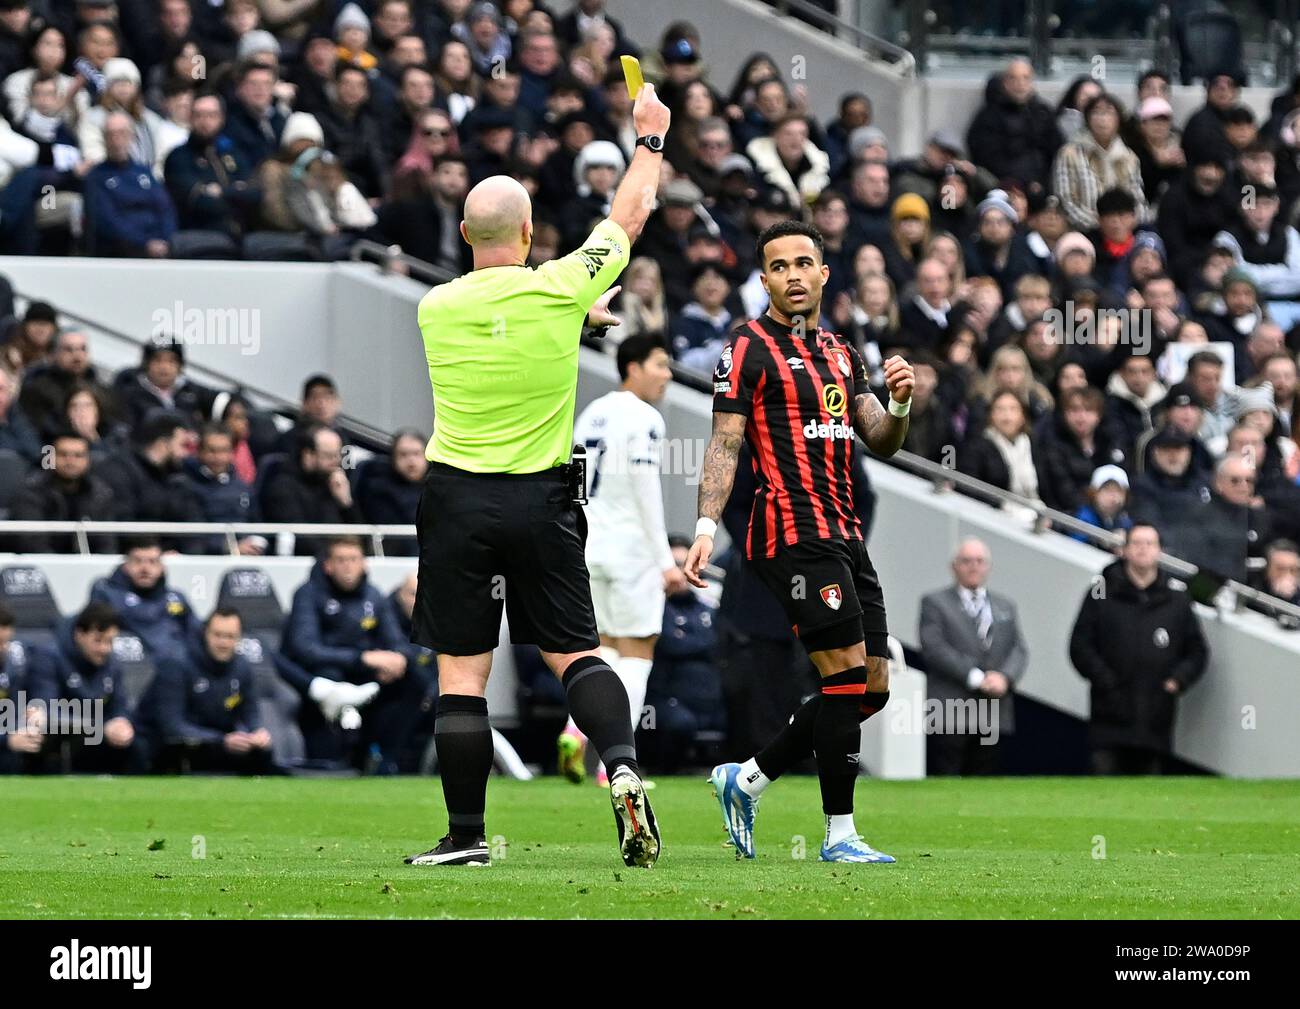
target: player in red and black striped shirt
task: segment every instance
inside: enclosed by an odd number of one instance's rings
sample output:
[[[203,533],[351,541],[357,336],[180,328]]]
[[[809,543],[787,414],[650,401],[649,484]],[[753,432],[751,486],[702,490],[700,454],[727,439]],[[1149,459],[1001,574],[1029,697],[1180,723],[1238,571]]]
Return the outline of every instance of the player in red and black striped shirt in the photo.
[[[685,566],[686,578],[702,587],[699,572],[711,555],[716,524],[730,494],[742,440],[750,443],[758,486],[744,550],[752,568],[780,601],[821,676],[821,691],[797,710],[790,723],[769,745],[744,764],[720,764],[711,775],[729,834],[739,853],[753,858],[753,811],[764,788],[797,762],[816,754],[827,832],[820,857],[831,862],[893,862],[861,840],[853,824],[853,792],[858,767],[860,724],[888,702],[887,629],[883,593],[867,553],[852,499],[852,439],[856,434],[877,457],[894,455],[906,436],[913,383],[912,367],[899,356],[884,362],[884,378],[891,398],[888,411],[870,391],[861,357],[850,343],[818,327],[822,290],[830,271],[823,263],[823,240],[815,227],[784,221],[761,234],[757,250],[771,304],[763,316],[735,330],[714,373],[714,424],[702,475],[696,536]]]

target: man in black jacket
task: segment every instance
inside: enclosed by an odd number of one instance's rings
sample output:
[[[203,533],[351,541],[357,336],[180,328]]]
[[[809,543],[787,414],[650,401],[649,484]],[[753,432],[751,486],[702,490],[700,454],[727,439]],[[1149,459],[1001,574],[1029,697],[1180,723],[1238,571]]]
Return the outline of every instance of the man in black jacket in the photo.
[[[1157,217],[1157,229],[1164,241],[1171,273],[1183,291],[1193,288],[1211,242],[1218,233],[1237,220],[1237,203],[1241,194],[1234,194],[1225,184],[1227,163],[1217,152],[1189,152],[1187,166],[1179,180],[1172,184],[1161,199]]]
[[[1070,639],[1070,662],[1091,685],[1090,741],[1094,774],[1160,774],[1171,749],[1177,698],[1203,676],[1209,653],[1185,585],[1161,572],[1158,565],[1161,543],[1157,529],[1141,522],[1128,530],[1122,558],[1106,567],[1085,596]]]
[[[358,498],[366,520],[377,525],[413,525],[429,462],[425,456],[425,438],[415,430],[405,429],[395,433],[391,448],[391,457],[387,459],[378,458],[369,462],[359,477]],[[416,539],[393,539],[384,541],[385,554],[393,556],[415,556],[419,553]]]
[[[251,176],[251,166],[242,160],[242,153],[224,132],[225,115],[223,101],[217,94],[202,94],[193,99],[189,138],[168,155],[164,167],[165,180],[182,228],[218,231],[237,239],[246,230],[261,202],[262,193]]]
[[[106,459],[95,472],[109,487],[113,494],[119,520],[142,522],[198,522],[203,520],[199,503],[179,469],[187,454],[188,426],[180,415],[173,413],[157,413],[135,428],[133,447]],[[179,543],[189,541],[179,536],[171,546],[180,550]]]
[[[1040,497],[1048,506],[1072,514],[1085,503],[1092,474],[1101,465],[1123,463],[1124,452],[1112,443],[1108,429],[1101,424],[1105,400],[1099,390],[1085,386],[1064,392],[1054,422],[1048,426],[1037,447]]]
[[[379,121],[370,109],[370,84],[366,71],[355,65],[340,63],[336,69],[332,99],[320,118],[327,149],[335,154],[344,170],[363,195],[369,198],[381,197],[388,190],[388,165],[385,154],[384,137]]]
[[[228,430],[219,424],[209,423],[201,429],[197,456],[184,460],[183,470],[200,503],[204,522],[247,523],[259,520],[252,487],[236,475],[233,467],[234,447],[232,437]],[[237,541],[239,554],[246,556],[258,556],[265,552],[267,541],[263,536],[244,536]],[[206,539],[206,553],[228,553],[226,537],[219,534]]]
[[[282,637],[284,653],[312,679],[296,685],[314,700],[318,694],[313,679],[369,686],[360,719],[360,738],[342,736],[314,705],[303,705],[300,716],[309,756],[326,758],[347,756],[378,773],[395,773],[416,723],[430,685],[430,666],[412,660],[388,599],[368,579],[361,543],[357,537],[334,537],[307,581],[296,591]]]
[[[90,472],[90,447],[86,438],[77,432],[66,430],[57,434],[53,441],[53,469],[36,472],[28,477],[13,501],[10,518],[17,521],[113,521],[116,517],[113,494],[108,485]],[[78,553],[75,535],[41,532],[19,535],[17,550],[33,553]],[[113,553],[117,552],[116,537],[110,534],[96,534],[90,537],[91,550],[96,553]]]
[[[1013,59],[1004,71],[990,78],[985,90],[985,103],[971,122],[967,141],[974,163],[991,171],[999,180],[1014,179],[1026,187],[1034,183],[1047,186],[1053,160],[1062,142],[1053,110],[1035,93],[1033,67],[1028,59]]]
[[[361,510],[353,498],[347,472],[342,468],[343,446],[339,434],[321,424],[313,424],[302,430],[295,458],[287,461],[268,481],[262,492],[261,508],[266,521],[301,524],[323,524],[359,523],[365,521]],[[312,556],[320,547],[319,537],[298,536],[295,553]]]
[[[113,384],[124,408],[127,422],[136,429],[147,416],[158,411],[174,411],[188,419],[190,424],[197,424],[209,418],[217,392],[191,380],[183,373],[184,363],[183,344],[177,339],[170,339],[160,334],[143,343],[141,368],[127,370],[119,374]]]
[[[257,685],[253,669],[237,651],[243,627],[237,610],[218,607],[203,624],[202,635],[189,640],[184,652],[159,661],[158,671],[141,706],[154,750],[154,758],[165,768],[257,774],[271,770],[271,737],[261,718]]]
[[[26,415],[43,435],[47,436],[67,424],[63,408],[73,384],[89,385],[100,405],[101,414],[121,421],[121,411],[114,392],[99,379],[90,359],[87,335],[73,329],[56,334],[51,360],[47,363],[33,367],[25,374],[19,401]]]
[[[1182,141],[1189,163],[1207,155],[1215,155],[1227,163],[1235,157],[1235,151],[1227,136],[1228,114],[1239,104],[1244,75],[1241,71],[1219,72],[1206,79],[1206,104],[1189,118],[1184,128]]]

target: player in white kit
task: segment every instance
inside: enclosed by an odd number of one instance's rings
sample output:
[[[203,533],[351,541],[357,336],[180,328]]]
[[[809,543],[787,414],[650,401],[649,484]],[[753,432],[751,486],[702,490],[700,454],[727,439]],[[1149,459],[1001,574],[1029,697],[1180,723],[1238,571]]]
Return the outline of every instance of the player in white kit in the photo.
[[[586,560],[602,654],[625,685],[634,727],[641,721],[655,643],[662,627],[666,592],[681,591],[686,585],[684,576],[674,562],[665,527],[660,472],[665,429],[663,418],[652,404],[660,400],[672,378],[668,354],[661,345],[645,336],[632,336],[619,345],[617,360],[622,387],[595,400],[582,411],[575,425],[575,441],[587,450]],[[560,771],[575,783],[583,780],[585,740],[571,719],[558,741]]]

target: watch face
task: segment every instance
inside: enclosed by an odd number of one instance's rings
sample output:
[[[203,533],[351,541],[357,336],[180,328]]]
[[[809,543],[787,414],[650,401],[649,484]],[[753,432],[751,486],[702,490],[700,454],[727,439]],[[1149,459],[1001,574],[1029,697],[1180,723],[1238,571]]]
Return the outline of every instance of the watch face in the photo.
[[[662,150],[663,146],[663,137],[656,135],[650,135],[642,139],[645,146],[653,152],[658,152]]]

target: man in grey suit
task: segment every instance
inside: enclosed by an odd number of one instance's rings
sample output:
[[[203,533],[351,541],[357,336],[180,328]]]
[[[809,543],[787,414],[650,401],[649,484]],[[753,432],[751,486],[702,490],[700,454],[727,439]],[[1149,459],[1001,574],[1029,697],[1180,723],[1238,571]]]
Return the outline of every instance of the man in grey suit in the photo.
[[[932,732],[927,739],[927,770],[930,775],[994,774],[1000,770],[1000,734],[1014,731],[1013,694],[1017,683],[1025,673],[1028,655],[1013,601],[985,588],[992,564],[989,549],[982,541],[971,537],[960,544],[952,563],[955,585],[925,595],[921,602],[919,638],[926,667],[931,707],[943,705],[943,732]],[[995,708],[997,732],[977,733],[974,714],[979,707],[986,716]]]

